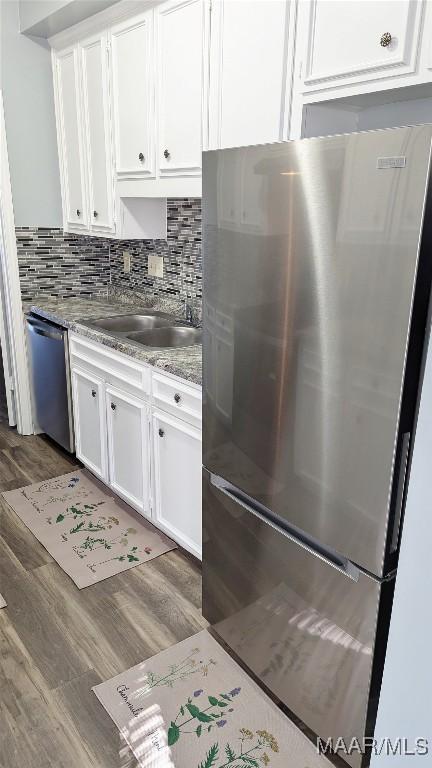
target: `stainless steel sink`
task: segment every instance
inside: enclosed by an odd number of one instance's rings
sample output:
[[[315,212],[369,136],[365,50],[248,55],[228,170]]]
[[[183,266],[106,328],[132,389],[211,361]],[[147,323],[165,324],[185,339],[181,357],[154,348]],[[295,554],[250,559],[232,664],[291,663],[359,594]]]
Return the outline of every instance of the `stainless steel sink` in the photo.
[[[126,334],[130,332],[140,331],[171,325],[175,322],[174,318],[162,313],[155,312],[147,314],[134,314],[106,317],[87,321],[87,325],[118,334]]]
[[[146,346],[162,348],[173,347],[183,347],[201,343],[202,339],[202,330],[197,328],[177,326],[170,326],[166,327],[162,327],[136,332],[126,334],[126,338]]]

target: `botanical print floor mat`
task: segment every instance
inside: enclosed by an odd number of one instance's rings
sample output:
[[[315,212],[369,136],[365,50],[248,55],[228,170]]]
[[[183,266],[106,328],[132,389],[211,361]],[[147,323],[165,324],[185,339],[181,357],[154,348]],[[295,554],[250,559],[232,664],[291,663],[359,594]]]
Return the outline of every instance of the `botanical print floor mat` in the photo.
[[[79,470],[68,474],[1,494],[24,523],[80,589],[150,560],[176,547],[175,543],[159,531],[118,498],[111,495],[106,487],[95,479],[85,470]]]
[[[207,631],[203,631],[104,683],[97,685],[93,690],[129,745],[142,768],[271,768],[332,768],[327,759],[317,754],[314,746],[300,730],[290,721],[218,644]]]

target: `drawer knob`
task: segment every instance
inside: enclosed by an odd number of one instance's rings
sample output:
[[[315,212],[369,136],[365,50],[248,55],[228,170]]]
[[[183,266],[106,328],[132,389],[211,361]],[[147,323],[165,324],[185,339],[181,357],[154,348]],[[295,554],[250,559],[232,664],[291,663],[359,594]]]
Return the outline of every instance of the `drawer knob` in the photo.
[[[176,393],[174,396],[174,399],[176,403],[179,403],[181,401],[181,397],[180,394]]]
[[[391,44],[392,40],[392,35],[388,32],[385,33],[384,32],[380,39],[380,45],[383,47],[387,47]]]
[[[93,212],[94,219],[95,218],[99,217],[98,216],[98,213],[95,209]]]
[[[161,428],[159,428],[158,433],[160,437],[163,437],[164,435],[165,434],[163,429]]]
[[[116,406],[117,407],[115,403],[111,402],[111,408],[113,411],[116,410]]]
[[[95,398],[97,393],[96,394],[96,390],[92,389],[91,394],[93,398]]]
[[[167,160],[170,156],[170,153],[168,149],[165,149],[163,153],[164,156]]]
[[[76,212],[77,217],[80,217],[81,215],[81,210],[79,209],[77,209]]]
[[[138,156],[139,159],[142,163],[145,159],[145,157],[143,153],[141,151]]]

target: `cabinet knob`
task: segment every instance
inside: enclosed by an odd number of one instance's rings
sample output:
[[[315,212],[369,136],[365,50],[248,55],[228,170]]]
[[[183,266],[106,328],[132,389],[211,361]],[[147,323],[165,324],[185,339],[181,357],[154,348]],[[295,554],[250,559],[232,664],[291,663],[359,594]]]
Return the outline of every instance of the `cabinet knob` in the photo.
[[[176,403],[179,403],[181,399],[181,398],[180,394],[176,393],[174,396],[174,399]]]
[[[168,149],[165,149],[163,153],[165,158],[168,159],[170,157],[170,153]]]
[[[96,390],[92,389],[91,394],[93,398],[95,398],[97,393],[96,394]]]
[[[164,435],[165,434],[163,429],[161,428],[159,428],[158,433],[160,437],[163,437]]]
[[[76,214],[79,218],[81,215],[81,211],[80,209],[76,209]]]
[[[142,163],[145,159],[145,157],[143,153],[141,151],[138,156],[139,159]]]
[[[111,408],[113,411],[116,410],[116,406],[117,407],[115,403],[111,402]]]
[[[392,35],[388,32],[384,32],[386,33],[383,33],[380,39],[380,45],[383,47],[387,47],[391,44],[392,40]]]
[[[95,218],[99,217],[98,216],[98,213],[95,209],[93,212],[94,219]]]

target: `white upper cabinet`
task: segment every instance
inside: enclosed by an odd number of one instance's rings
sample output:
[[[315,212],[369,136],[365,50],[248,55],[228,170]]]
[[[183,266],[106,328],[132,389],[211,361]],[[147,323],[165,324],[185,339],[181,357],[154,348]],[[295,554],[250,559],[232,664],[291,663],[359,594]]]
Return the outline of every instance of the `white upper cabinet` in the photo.
[[[289,104],[289,89],[286,84],[290,82],[291,66],[292,36],[291,32],[294,3],[283,0],[244,0],[240,3],[229,0],[215,0],[212,7],[209,114],[209,142],[211,148],[230,147],[272,142],[285,138],[285,126],[288,120]]]
[[[78,231],[86,229],[88,224],[88,213],[86,189],[86,172],[84,140],[82,128],[81,105],[81,83],[78,52],[76,48],[69,48],[58,55],[54,63],[55,80],[57,85],[56,92],[56,106],[63,203],[64,229],[73,228]]]
[[[359,0],[344,2],[337,0],[313,0],[299,3],[299,12],[296,49],[298,58],[297,77],[301,80],[303,91],[327,89],[347,85],[410,75],[416,71],[421,34],[422,0],[377,0],[370,2]]]
[[[201,165],[203,104],[203,83],[204,5],[202,0],[174,0],[155,9],[157,36],[158,149],[158,167],[161,176],[201,175]]]
[[[114,117],[116,172],[119,177],[146,177],[154,176],[154,147],[155,131],[154,108],[154,57],[153,34],[153,10],[111,29],[112,73],[112,101]]]
[[[113,168],[108,76],[108,56],[106,36],[99,36],[86,42],[81,46],[83,75],[83,105],[88,167],[89,227],[95,234],[99,233],[114,232],[113,182]]]

